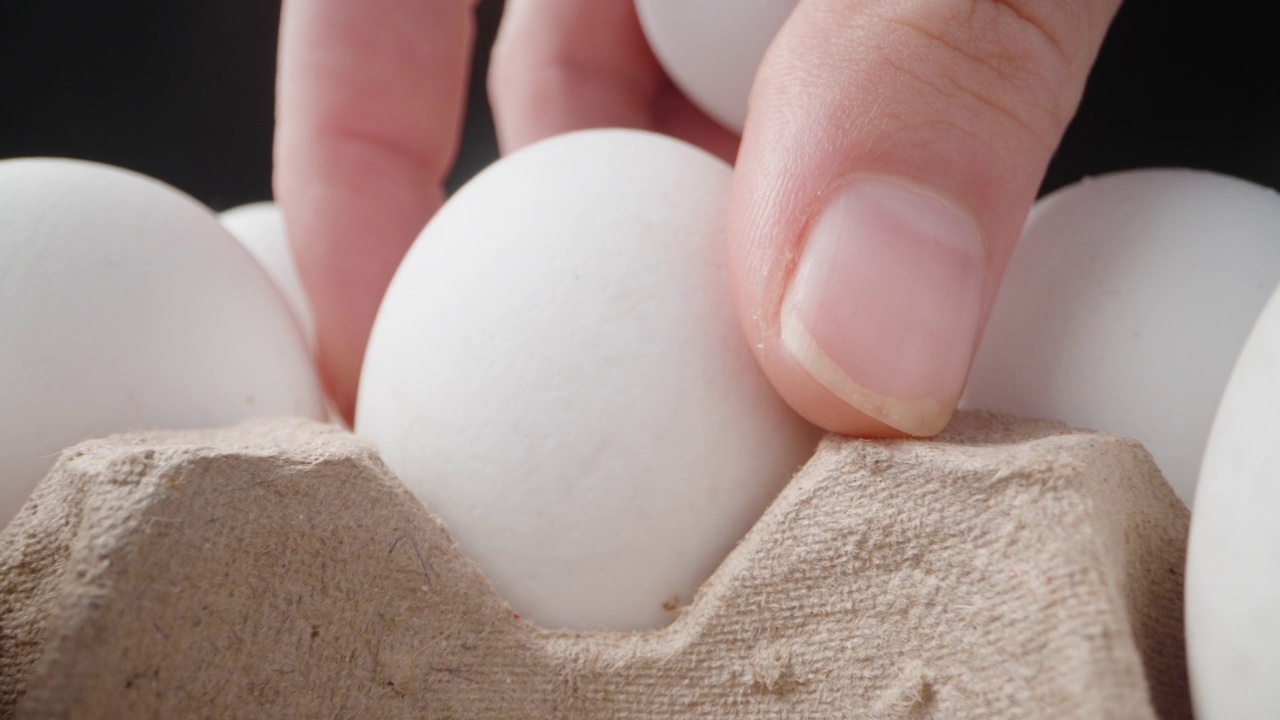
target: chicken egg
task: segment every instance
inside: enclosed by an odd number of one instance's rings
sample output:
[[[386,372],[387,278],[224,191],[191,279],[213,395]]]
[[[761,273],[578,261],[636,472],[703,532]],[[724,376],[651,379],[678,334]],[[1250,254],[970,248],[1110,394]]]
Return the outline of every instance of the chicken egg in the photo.
[[[553,628],[633,630],[661,627],[673,618],[672,608],[687,602],[811,453],[820,434],[785,405],[757,366],[734,314],[726,265],[725,215],[732,170],[724,162],[688,144],[655,134],[630,130],[591,130],[555,137],[520,150],[485,170],[448,201],[414,243],[392,281],[374,324],[361,377],[354,430],[375,442],[388,466],[446,523],[453,537],[521,616]]]
[[[286,415],[324,419],[325,403],[304,339],[284,299],[244,247],[222,228],[210,210],[169,186],[132,172],[84,161],[35,158],[0,161],[0,443],[0,523],[7,523],[64,448],[84,440],[129,430],[223,426],[254,416]]]
[[[1055,192],[1036,203],[1009,265],[972,368],[962,406],[1063,421],[1071,425],[1127,435],[1142,441],[1180,498],[1190,505],[1213,417],[1236,358],[1255,320],[1280,278],[1280,196],[1275,191],[1228,176],[1193,170],[1154,169],[1116,173],[1085,180]]]
[[[1280,288],[1261,315],[1237,361],[1214,420],[1197,488],[1187,556],[1185,621],[1190,678],[1197,717],[1203,720],[1261,720],[1280,717],[1280,525],[1275,519],[1280,515]]]
[[[315,324],[310,302],[304,290],[294,256],[288,240],[283,217],[277,205],[270,201],[259,201],[227,210],[219,214],[219,219],[223,226],[241,241],[274,281],[297,318],[309,346],[315,347]]]
[[[739,134],[743,131],[749,96],[756,72],[769,45],[799,0],[698,0],[694,2],[666,0],[636,0],[637,14],[650,47],[672,81],[700,109],[723,126]]]

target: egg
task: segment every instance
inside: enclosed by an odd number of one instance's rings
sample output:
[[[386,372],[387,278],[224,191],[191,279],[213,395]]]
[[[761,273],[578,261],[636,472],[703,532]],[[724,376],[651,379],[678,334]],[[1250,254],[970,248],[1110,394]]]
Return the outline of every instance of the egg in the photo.
[[[354,430],[374,442],[387,464],[447,525],[453,537],[521,616],[553,628],[633,630],[661,627],[687,602],[812,452],[819,434],[785,405],[756,364],[734,315],[726,266],[725,214],[732,171],[726,164],[695,147],[658,135],[634,130],[593,130],[559,136],[522,149],[485,170],[450,199],[417,238],[394,277],[373,326],[360,382]]]
[[[269,200],[244,205],[219,213],[219,219],[223,226],[241,241],[272,279],[288,303],[299,323],[309,346],[315,347],[315,324],[310,302],[304,290],[294,256],[288,240],[283,217],[277,205]]]
[[[1280,512],[1280,289],[1265,308],[1236,363],[1214,421],[1197,488],[1187,556],[1185,618],[1189,668],[1196,716],[1202,720],[1260,720],[1280,717],[1280,524],[1276,523]]]
[[[1008,267],[971,372],[962,406],[1064,421],[1072,425],[1123,434],[1141,440],[1181,499],[1190,505],[1213,416],[1238,353],[1254,321],[1280,277],[1280,194],[1229,176],[1188,170],[1161,169],[1124,172],[1088,179],[1057,191],[1036,203]]]
[[[0,162],[0,434],[0,523],[7,523],[64,448],[80,441],[126,430],[221,426],[262,414],[325,418],[325,403],[305,343],[286,303],[246,249],[221,227],[211,211],[172,188],[132,172],[82,161],[50,159],[19,159]]]
[[[744,127],[749,95],[757,69],[769,45],[799,0],[700,0],[696,2],[681,2],[669,0],[636,0],[636,10],[645,36],[654,54],[674,84],[700,109],[723,126],[740,134]]]

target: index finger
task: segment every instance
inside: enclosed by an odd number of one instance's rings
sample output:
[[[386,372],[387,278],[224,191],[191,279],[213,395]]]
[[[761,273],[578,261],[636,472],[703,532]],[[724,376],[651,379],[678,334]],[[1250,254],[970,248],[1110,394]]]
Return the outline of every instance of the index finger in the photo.
[[[317,327],[317,359],[323,379],[341,414],[351,421],[360,368],[369,331],[386,286],[409,245],[444,199],[442,184],[457,152],[474,34],[473,0],[285,0],[282,11],[278,76],[274,189],[286,222],[302,281],[312,303]]]

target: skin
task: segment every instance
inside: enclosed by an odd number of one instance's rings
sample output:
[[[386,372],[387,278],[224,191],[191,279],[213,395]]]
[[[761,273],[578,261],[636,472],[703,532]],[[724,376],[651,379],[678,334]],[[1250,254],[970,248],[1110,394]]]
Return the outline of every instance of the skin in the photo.
[[[630,0],[509,0],[491,62],[490,91],[501,148],[505,153],[561,131],[607,126],[649,129],[681,138],[735,163],[728,227],[733,292],[744,332],[769,380],[799,413],[827,430],[865,436],[902,434],[820,384],[781,339],[781,307],[806,237],[827,200],[863,176],[898,178],[943,199],[973,225],[985,246],[985,278],[980,291],[979,328],[986,323],[1003,272],[1052,154],[1078,105],[1088,73],[1120,0],[801,0],[765,56],[753,86],[744,133],[739,139],[707,118],[674,88],[647,47]],[[275,189],[317,321],[317,363],[342,416],[352,419],[361,360],[378,303],[405,250],[444,200],[442,184],[457,152],[474,31],[471,0],[284,0],[281,32]],[[916,329],[905,325],[876,336],[878,345],[861,351],[893,358],[893,344],[908,343]],[[959,393],[941,400],[943,419],[952,412]],[[875,314],[877,298],[863,298],[860,312]]]

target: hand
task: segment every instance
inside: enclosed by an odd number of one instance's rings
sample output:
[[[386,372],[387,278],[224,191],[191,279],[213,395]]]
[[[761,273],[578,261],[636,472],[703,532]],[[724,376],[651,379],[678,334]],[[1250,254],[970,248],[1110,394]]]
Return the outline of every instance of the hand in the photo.
[[[490,88],[501,145],[506,152],[551,134],[595,126],[640,127],[676,135],[737,162],[727,225],[735,299],[749,342],[774,385],[799,413],[829,430],[855,435],[934,434],[953,414],[996,290],[1050,157],[1079,102],[1090,67],[1120,0],[802,0],[769,49],[756,78],[742,143],[694,109],[668,82],[641,35],[631,0],[509,0],[492,62]],[[282,24],[275,187],[316,313],[320,370],[343,415],[351,419],[362,353],[379,302],[400,258],[443,199],[441,184],[456,154],[471,48],[473,2],[465,0],[285,0]]]

